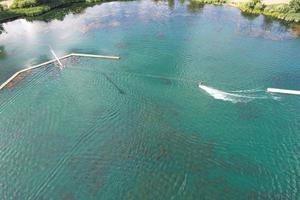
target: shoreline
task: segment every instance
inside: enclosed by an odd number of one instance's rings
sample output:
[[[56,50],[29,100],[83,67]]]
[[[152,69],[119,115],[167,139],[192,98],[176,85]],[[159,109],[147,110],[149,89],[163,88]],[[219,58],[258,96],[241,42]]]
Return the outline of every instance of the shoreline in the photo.
[[[287,23],[300,23],[300,12],[293,12],[290,6],[286,1],[287,0],[271,1],[272,0],[267,1],[253,0],[191,0],[191,2],[205,5],[208,4],[223,6],[225,5],[233,7],[238,9],[243,13],[251,14],[256,15],[262,15],[274,18],[275,19],[283,21]],[[272,2],[276,2],[276,3],[272,3]]]
[[[72,11],[73,8],[75,12],[76,12],[95,5],[107,2],[111,2],[109,1],[102,1],[86,2],[86,0],[73,0],[75,1],[58,4],[49,4],[41,5],[33,7],[25,8],[9,9],[3,10],[5,11],[0,11],[0,23],[4,23],[12,21],[19,19],[23,19],[23,18],[31,20],[43,18],[43,16],[50,15],[46,17],[45,16],[45,20],[46,22],[49,17],[49,19],[56,18],[58,14],[59,15],[61,11],[65,11],[66,9],[66,12]],[[52,13],[53,16],[51,16]],[[59,16],[60,17],[64,15]]]
[[[226,5],[237,8],[238,9],[242,12],[244,13],[256,15],[263,15],[269,17],[271,17],[278,20],[281,20],[288,23],[300,23],[300,13],[288,13],[272,12],[268,12],[264,10],[260,11],[254,10],[249,10],[243,9],[242,5],[232,3],[228,3],[224,5]],[[297,16],[291,17],[287,16],[290,14],[294,14]],[[277,5],[281,5],[279,4],[269,4],[272,6]]]
[[[0,24],[12,21],[23,18],[31,20],[41,20],[48,21],[52,19],[62,18],[69,12],[78,12],[78,10],[82,10],[95,5],[107,2],[111,2],[111,0],[105,1],[97,0],[92,2],[88,2],[85,0],[74,0],[69,2],[58,4],[41,5],[27,8],[9,9],[0,12]],[[255,7],[251,8],[247,7],[249,2],[254,2],[254,0],[229,0],[231,1],[223,0],[191,0],[190,3],[205,4],[221,5],[225,5],[233,7],[239,9],[241,12],[256,15],[263,15],[267,16],[290,23],[300,23],[300,12],[295,13],[287,12],[288,11],[282,12],[282,10],[287,9],[289,5],[286,0],[273,1],[267,0],[254,4]],[[259,9],[256,8],[257,4],[260,4],[261,8]]]

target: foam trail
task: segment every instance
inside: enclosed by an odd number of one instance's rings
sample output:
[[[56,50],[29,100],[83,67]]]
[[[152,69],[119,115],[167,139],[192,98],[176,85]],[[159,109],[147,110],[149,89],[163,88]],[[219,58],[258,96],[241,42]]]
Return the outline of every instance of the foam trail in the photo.
[[[261,92],[265,92],[265,90],[261,89],[251,89],[247,90],[239,90],[231,91],[229,92],[236,93],[254,93]]]
[[[243,102],[248,102],[254,99],[260,98],[260,99],[264,98],[265,99],[267,97],[257,97],[249,96],[238,94],[230,93],[215,89],[215,88],[210,87],[200,84],[199,83],[199,88],[200,88],[210,95],[211,96],[216,99],[225,101],[229,101],[234,103]]]
[[[282,97],[277,96],[273,95],[271,95],[271,98],[277,101],[281,101]]]

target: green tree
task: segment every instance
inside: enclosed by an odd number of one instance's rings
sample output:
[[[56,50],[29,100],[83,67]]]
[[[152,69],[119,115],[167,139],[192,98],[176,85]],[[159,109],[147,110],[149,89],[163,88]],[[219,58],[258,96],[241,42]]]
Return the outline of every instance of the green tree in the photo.
[[[13,5],[12,3],[11,8],[25,8],[32,7],[37,5],[37,1],[35,0],[14,0]]]
[[[292,11],[296,12],[296,13],[300,12],[300,0],[291,0],[289,4]]]

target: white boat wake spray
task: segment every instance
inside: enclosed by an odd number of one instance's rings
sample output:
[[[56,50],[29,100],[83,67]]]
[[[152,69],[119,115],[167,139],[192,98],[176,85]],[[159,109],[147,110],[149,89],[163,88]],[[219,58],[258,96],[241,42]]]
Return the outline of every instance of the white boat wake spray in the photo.
[[[61,70],[63,67],[63,66],[59,59],[52,48],[49,46],[51,52],[58,63],[58,64]]]
[[[263,90],[256,90],[258,89],[252,90],[245,90],[235,91],[231,93],[222,91],[211,87],[209,87],[200,82],[198,86],[201,89],[214,98],[214,99],[226,101],[229,101],[233,103],[237,103],[242,102],[246,103],[253,100],[258,99],[268,99],[270,96],[266,95],[265,92],[261,95],[251,95],[249,94],[254,93],[252,94],[260,92]],[[271,96],[272,98],[276,100],[280,99],[279,98]],[[248,93],[247,94],[247,95],[244,94]]]

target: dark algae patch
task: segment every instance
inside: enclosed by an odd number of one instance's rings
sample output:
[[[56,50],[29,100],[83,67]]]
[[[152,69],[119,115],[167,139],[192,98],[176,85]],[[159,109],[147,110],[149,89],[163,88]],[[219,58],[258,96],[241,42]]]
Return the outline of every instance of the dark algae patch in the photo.
[[[260,116],[260,110],[253,104],[237,103],[236,106],[238,113],[239,118],[243,120],[254,120],[259,118]]]
[[[30,74],[31,74],[31,70],[30,70],[23,72],[18,75],[8,83],[6,85],[4,88],[8,89],[12,89],[24,79]]]
[[[115,87],[120,94],[126,94],[125,91],[120,88],[107,74],[103,73],[102,74],[106,79],[107,80]]]

